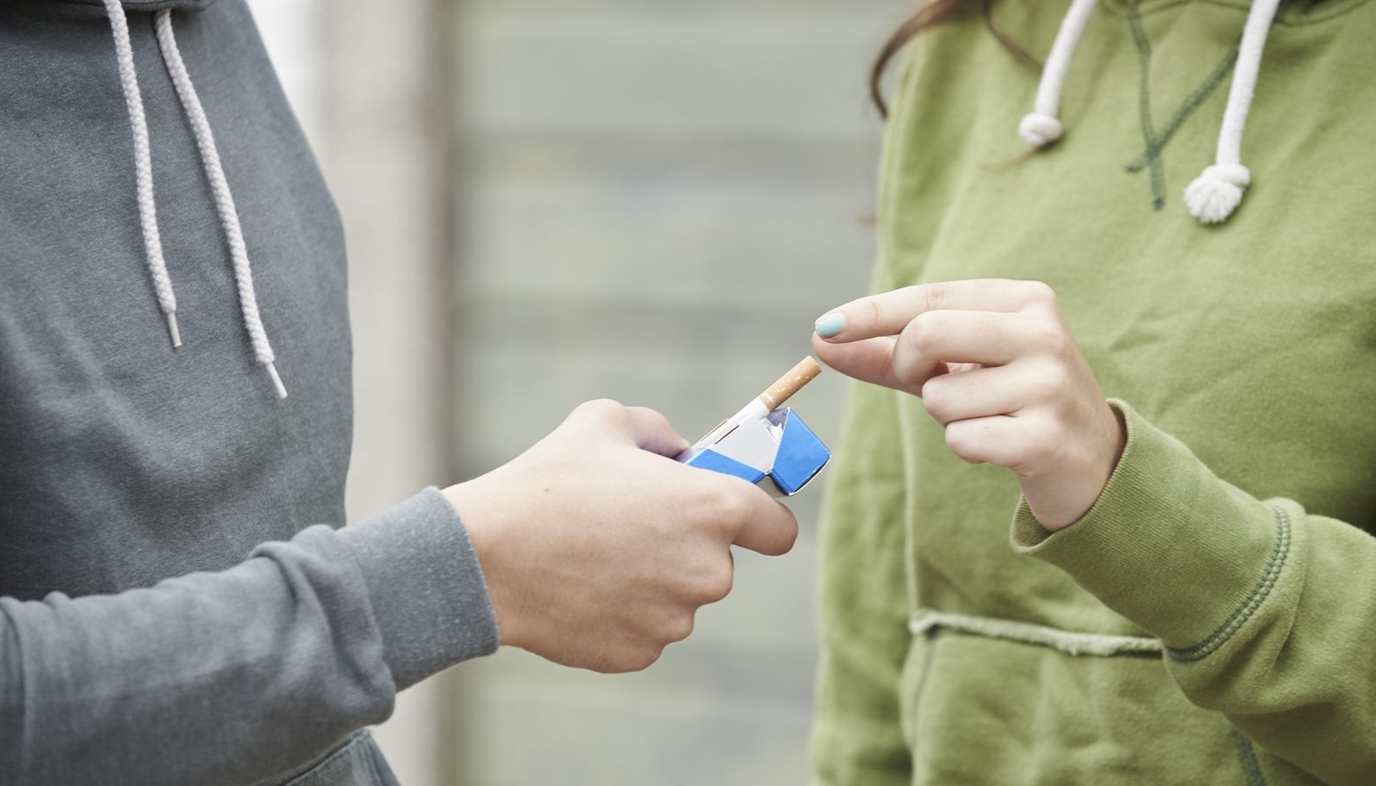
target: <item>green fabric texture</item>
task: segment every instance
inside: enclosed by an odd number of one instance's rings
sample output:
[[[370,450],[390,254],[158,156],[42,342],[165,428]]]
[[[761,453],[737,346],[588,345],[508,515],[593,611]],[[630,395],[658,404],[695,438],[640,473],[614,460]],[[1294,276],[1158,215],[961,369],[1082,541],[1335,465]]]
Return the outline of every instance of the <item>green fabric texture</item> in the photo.
[[[1076,525],[1051,536],[1030,516],[1012,474],[998,467],[966,465],[946,449],[942,431],[914,397],[857,383],[837,448],[824,512],[820,617],[823,645],[812,746],[817,786],[911,784],[1376,784],[1376,400],[1376,181],[1369,172],[1376,111],[1376,3],[1354,0],[1291,3],[1271,30],[1241,152],[1254,181],[1229,222],[1206,228],[1187,213],[1180,192],[1212,160],[1230,79],[1212,77],[1234,52],[1248,9],[1242,0],[1100,0],[1070,69],[1062,105],[1065,138],[1030,157],[1015,128],[1033,102],[1037,79],[991,37],[976,13],[923,34],[910,49],[896,87],[882,166],[877,291],[928,281],[999,277],[1051,283],[1088,362],[1128,426],[1129,444],[1098,504]],[[997,0],[993,20],[1009,37],[1044,58],[1069,2]],[[1159,640],[1165,652],[1095,655],[1056,643],[1059,632]],[[985,621],[971,626],[909,626],[930,610]],[[1017,631],[1049,630],[1034,642]]]

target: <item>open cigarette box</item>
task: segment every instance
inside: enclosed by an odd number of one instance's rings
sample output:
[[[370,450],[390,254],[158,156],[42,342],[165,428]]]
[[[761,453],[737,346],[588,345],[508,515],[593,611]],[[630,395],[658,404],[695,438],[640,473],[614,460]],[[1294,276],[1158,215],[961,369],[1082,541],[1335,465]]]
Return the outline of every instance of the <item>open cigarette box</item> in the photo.
[[[738,413],[725,421],[677,458],[682,463],[738,477],[759,485],[776,497],[792,496],[809,483],[829,461],[832,454],[794,411],[780,405],[820,373],[821,367],[809,356],[797,365]]]
[[[679,461],[694,466],[741,478],[760,486],[776,497],[792,496],[809,483],[829,461],[831,452],[792,409],[785,407],[773,411],[762,417],[746,419],[714,442],[695,446],[679,457]]]

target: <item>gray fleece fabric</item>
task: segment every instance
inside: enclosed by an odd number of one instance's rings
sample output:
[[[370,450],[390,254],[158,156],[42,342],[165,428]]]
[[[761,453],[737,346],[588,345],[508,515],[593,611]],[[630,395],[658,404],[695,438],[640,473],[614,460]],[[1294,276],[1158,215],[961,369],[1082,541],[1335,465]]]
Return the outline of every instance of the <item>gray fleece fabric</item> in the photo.
[[[243,0],[124,3],[150,132],[157,208],[168,272],[176,293],[183,347],[172,349],[150,278],[138,214],[133,146],[109,22],[99,1],[0,0],[0,784],[392,784],[394,779],[363,727],[388,717],[397,691],[460,661],[494,651],[498,638],[481,571],[460,521],[438,491],[428,490],[372,519],[344,529],[343,490],[351,439],[350,354],[343,237],[335,208],[284,98]],[[208,115],[242,222],[263,319],[290,397],[279,401],[246,336],[226,242],[190,128],[156,44],[151,8],[169,8],[184,60]]]

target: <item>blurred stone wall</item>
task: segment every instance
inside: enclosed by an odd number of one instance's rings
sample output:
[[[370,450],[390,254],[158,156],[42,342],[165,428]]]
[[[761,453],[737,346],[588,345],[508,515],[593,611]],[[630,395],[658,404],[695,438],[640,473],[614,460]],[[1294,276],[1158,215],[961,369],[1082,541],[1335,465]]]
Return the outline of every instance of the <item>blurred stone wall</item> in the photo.
[[[349,254],[350,306],[354,345],[354,443],[347,489],[348,520],[356,521],[400,501],[428,484],[447,485],[457,477],[448,462],[446,426],[453,403],[448,391],[449,302],[445,294],[451,268],[447,211],[452,185],[446,167],[449,146],[444,33],[449,8],[438,0],[389,0],[388,4],[349,0],[249,0],[286,92],[320,162],[344,222]],[[445,772],[446,746],[454,735],[443,726],[449,695],[442,680],[431,680],[400,695],[394,716],[374,732],[405,786],[450,786],[458,776]]]
[[[873,53],[908,3],[873,0],[540,0],[251,0],[286,87],[340,206],[349,240],[355,349],[356,437],[349,489],[350,520],[368,515],[427,483],[443,484],[478,474],[516,455],[585,399],[607,396],[660,409],[691,439],[705,432],[807,352],[812,318],[864,290],[872,253],[871,218],[879,128],[864,100],[864,72]],[[699,614],[697,632],[644,674],[612,677],[569,671],[516,651],[466,665],[401,695],[396,717],[375,731],[405,786],[764,785],[804,783],[816,646],[813,613],[817,487],[790,502],[803,527],[796,550],[780,560],[739,554],[734,595]],[[833,443],[845,384],[826,374],[793,402],[824,439]]]
[[[452,24],[455,183],[453,321],[454,459],[463,476],[478,474],[516,455],[585,398],[608,397],[661,409],[689,439],[709,430],[808,352],[812,320],[828,307],[865,291],[873,249],[871,227],[879,125],[865,103],[866,66],[905,6],[896,3],[807,0],[703,0],[677,3],[640,0],[471,0],[458,6]],[[817,487],[791,502],[803,528],[794,553],[776,561],[740,553],[734,595],[699,614],[697,632],[644,674],[612,677],[568,671],[515,651],[458,669],[450,768],[457,782],[479,786],[803,783],[816,649],[813,612]],[[793,403],[826,441],[834,441],[845,385],[832,373],[807,388]]]

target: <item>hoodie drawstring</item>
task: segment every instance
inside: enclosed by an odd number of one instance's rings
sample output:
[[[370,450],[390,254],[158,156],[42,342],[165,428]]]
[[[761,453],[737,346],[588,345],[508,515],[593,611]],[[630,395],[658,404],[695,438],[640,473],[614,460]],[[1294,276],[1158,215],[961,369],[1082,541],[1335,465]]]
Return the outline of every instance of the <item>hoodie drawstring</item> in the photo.
[[[1254,94],[1265,42],[1279,5],[1279,0],[1254,0],[1245,25],[1228,100],[1218,140],[1215,164],[1208,167],[1184,191],[1185,202],[1191,214],[1205,224],[1222,223],[1235,211],[1251,181],[1250,171],[1240,163],[1241,143],[1246,120]],[[1035,100],[1034,111],[1024,116],[1019,124],[1019,134],[1032,147],[1041,148],[1061,138],[1064,129],[1058,117],[1061,95],[1070,64],[1095,4],[1095,0],[1073,0],[1060,27],[1045,65]]]
[[[137,79],[126,15],[119,0],[105,0],[105,7],[113,32],[121,84],[130,120],[135,154],[138,207],[148,266],[160,309],[165,316],[173,347],[180,347],[181,342],[176,316],[176,298],[166,269],[157,221],[151,161],[151,150],[145,112]]]
[[[1239,49],[1238,58],[1217,145],[1215,164],[1206,168],[1201,175],[1187,186],[1184,193],[1186,203],[1192,215],[1205,224],[1224,222],[1241,203],[1244,189],[1251,183],[1250,171],[1240,161],[1242,138],[1247,117],[1253,98],[1265,43],[1279,4],[1277,0],[1255,0],[1249,12]]]
[[[260,315],[247,249],[236,206],[224,172],[209,122],[176,44],[170,10],[155,11],[156,36],[164,61],[196,141],[203,167],[229,248],[244,326],[258,363],[267,370],[279,398],[287,398],[287,392],[275,367],[275,356]],[[121,81],[129,111],[135,146],[141,223],[151,272],[160,307],[166,315],[175,348],[181,344],[175,314],[176,302],[162,253],[153,192],[150,145],[146,119],[137,81],[125,12],[119,0],[103,0],[114,34]]]
[[[1060,139],[1064,129],[1058,118],[1061,95],[1073,56],[1096,4],[1096,0],[1073,0],[1071,5],[1059,29],[1044,67],[1036,97],[1033,112],[1024,116],[1019,125],[1019,132],[1023,139],[1034,148],[1040,148]]]
[[[267,369],[280,398],[286,398],[287,392],[275,368],[275,356],[261,319],[253,283],[250,263],[237,210],[218,153],[211,127],[176,44],[169,9],[156,12],[156,34],[162,54],[180,101],[189,120],[229,246],[244,324],[258,362]]]

